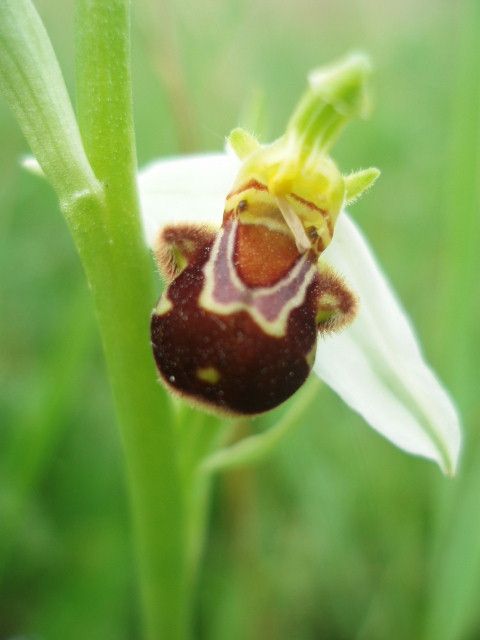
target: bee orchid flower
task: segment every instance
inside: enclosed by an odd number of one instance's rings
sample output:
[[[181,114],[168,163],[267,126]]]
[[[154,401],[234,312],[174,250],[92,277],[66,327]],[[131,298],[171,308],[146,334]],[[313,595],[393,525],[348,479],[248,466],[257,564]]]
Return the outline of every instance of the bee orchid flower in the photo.
[[[364,58],[357,56],[311,75],[309,90],[292,116],[285,135],[270,145],[262,146],[249,134],[236,129],[229,138],[230,151],[163,159],[152,163],[140,172],[138,181],[145,234],[168,284],[152,318],[152,341],[160,374],[167,387],[203,404],[218,405],[239,413],[257,413],[280,403],[301,385],[311,369],[374,429],[403,450],[436,461],[447,475],[455,474],[462,436],[455,405],[423,356],[411,324],[361,231],[345,210],[379,175],[375,168],[342,177],[327,152],[346,122],[364,110],[363,82],[367,68]],[[258,365],[244,369],[246,354],[254,346]],[[245,376],[249,376],[248,392],[239,396]],[[292,383],[271,383],[291,374]],[[225,384],[221,378],[229,365],[232,370]],[[263,367],[267,382],[256,372]]]
[[[156,255],[167,284],[183,273],[190,280],[190,272],[184,269],[202,247],[208,256],[232,219],[232,197],[237,225],[255,222],[273,226],[281,220],[299,256],[307,255],[320,266],[320,273],[333,274],[333,287],[324,291],[327,303],[315,308],[319,337],[310,352],[301,354],[308,366],[294,372],[294,385],[281,390],[285,397],[274,397],[271,406],[278,404],[302,384],[310,369],[381,435],[406,452],[436,461],[447,476],[455,475],[461,447],[460,419],[452,399],[425,359],[411,323],[357,224],[345,209],[373,183],[380,173],[375,168],[342,176],[326,153],[349,118],[362,113],[365,104],[364,79],[368,66],[363,56],[353,56],[337,65],[312,73],[309,90],[292,116],[286,134],[276,142],[263,148],[251,135],[238,129],[231,133],[226,151],[160,159],[141,170],[138,179],[144,237]],[[162,347],[158,349],[158,322],[172,307],[167,288],[155,310],[152,322],[154,350],[162,379],[172,390],[182,393],[173,374],[162,375]],[[197,383],[209,391],[218,387],[218,368],[208,366],[196,368]],[[248,261],[256,269],[272,260],[269,244],[257,246],[247,248]],[[200,341],[208,342],[182,308],[172,324],[173,328],[185,316],[192,336],[198,333]],[[174,354],[181,371],[185,369],[180,353],[187,353],[192,348],[181,339]],[[33,173],[40,172],[37,161],[27,157],[22,164]],[[340,298],[332,299],[331,293],[343,293],[347,303],[344,313],[338,313]],[[247,288],[248,299],[239,305],[251,311],[253,293]],[[222,357],[233,371],[236,365],[223,349]],[[198,388],[182,394],[198,401]],[[232,310],[228,307],[220,312],[221,324]],[[232,385],[245,395],[234,376]],[[263,277],[270,277],[272,272],[262,267]],[[322,220],[309,214],[323,212]],[[330,224],[325,224],[325,212],[329,212]],[[216,403],[199,400],[209,408]],[[251,289],[262,289],[260,280]],[[179,298],[186,296],[182,285]],[[295,331],[303,333],[297,322]],[[276,359],[283,360],[281,349]],[[255,379],[248,384],[255,389]]]

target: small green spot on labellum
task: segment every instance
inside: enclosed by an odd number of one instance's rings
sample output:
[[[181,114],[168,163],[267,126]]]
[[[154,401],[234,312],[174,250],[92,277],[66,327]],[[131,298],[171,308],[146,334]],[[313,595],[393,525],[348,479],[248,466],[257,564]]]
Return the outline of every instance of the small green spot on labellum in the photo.
[[[212,384],[217,384],[221,378],[219,371],[214,367],[206,367],[202,368],[198,368],[196,374],[198,379],[207,383]]]

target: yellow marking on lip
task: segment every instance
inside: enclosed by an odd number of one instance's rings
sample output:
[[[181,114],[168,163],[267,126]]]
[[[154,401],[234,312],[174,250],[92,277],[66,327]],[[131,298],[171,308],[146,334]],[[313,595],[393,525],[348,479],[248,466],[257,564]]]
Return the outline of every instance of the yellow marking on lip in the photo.
[[[164,315],[170,311],[173,307],[172,303],[167,296],[166,294],[162,295],[159,301],[155,310],[155,314],[158,316]]]
[[[305,357],[306,362],[310,370],[312,368],[315,360],[317,348],[317,340],[315,340],[313,345],[312,347]]]
[[[287,236],[291,236],[291,233],[289,229],[279,213],[277,217],[265,215],[264,216],[247,212],[240,214],[239,221],[243,224],[263,226],[273,231],[277,231]]]
[[[214,367],[210,366],[210,367],[197,368],[196,374],[197,378],[202,381],[211,384],[216,384],[221,380],[221,375],[219,371]]]
[[[330,306],[334,307],[338,305],[339,303],[338,297],[328,292],[327,292],[323,294],[322,294],[319,300],[319,304],[323,306]]]

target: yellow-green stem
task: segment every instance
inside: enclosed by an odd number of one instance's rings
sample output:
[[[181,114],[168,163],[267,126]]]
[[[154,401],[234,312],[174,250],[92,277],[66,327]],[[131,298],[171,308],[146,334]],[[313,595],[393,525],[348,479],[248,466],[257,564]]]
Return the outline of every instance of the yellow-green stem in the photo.
[[[78,97],[81,129],[80,133],[57,60],[47,34],[31,0],[1,0],[0,5],[0,91],[6,99],[47,178],[55,190],[82,262],[95,304],[118,415],[128,471],[128,482],[133,512],[143,598],[146,640],[185,640],[188,635],[185,495],[175,454],[176,444],[170,402],[159,386],[149,346],[149,318],[155,298],[152,264],[141,234],[136,187],[136,167],[132,118],[129,37],[129,3],[125,0],[79,0],[77,13]]]
[[[176,445],[170,402],[159,387],[148,340],[150,312],[155,298],[150,259],[143,240],[139,221],[131,95],[129,22],[129,1],[79,0],[77,4],[76,28],[77,36],[77,95],[80,128],[87,155],[96,177],[104,187],[104,201],[94,214],[96,225],[82,225],[75,235],[95,300],[117,407],[128,470],[128,478],[133,510],[146,626],[146,637],[150,640],[168,639],[177,640],[187,637],[186,534],[184,500],[178,465],[174,454]],[[76,218],[91,216],[92,201],[80,202]]]

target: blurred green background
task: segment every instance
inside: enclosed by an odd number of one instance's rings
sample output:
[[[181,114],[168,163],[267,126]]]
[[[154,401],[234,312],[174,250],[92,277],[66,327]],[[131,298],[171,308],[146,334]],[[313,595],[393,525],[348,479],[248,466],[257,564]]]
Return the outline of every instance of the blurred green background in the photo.
[[[353,210],[416,325],[427,356],[458,402],[464,422],[465,443],[460,473],[454,481],[443,478],[432,463],[406,456],[373,432],[325,387],[295,433],[258,469],[227,473],[216,482],[208,544],[197,596],[195,639],[376,640],[384,639],[469,640],[480,638],[480,515],[479,288],[480,50],[480,2],[474,1],[295,0],[290,2],[231,0],[221,3],[209,0],[133,1],[133,74],[139,164],[182,151],[222,149],[225,135],[239,123],[253,128],[264,142],[280,134],[312,68],[358,48],[371,54],[375,67],[370,121],[351,125],[333,153],[343,171],[374,165],[382,168],[382,179]],[[21,171],[18,160],[28,149],[9,111],[0,103],[0,628],[0,639],[137,640],[139,626],[134,567],[120,447],[96,326],[81,269],[52,191],[40,180]],[[74,97],[73,3],[68,0],[36,0]],[[255,421],[252,429],[264,429],[273,417]]]

